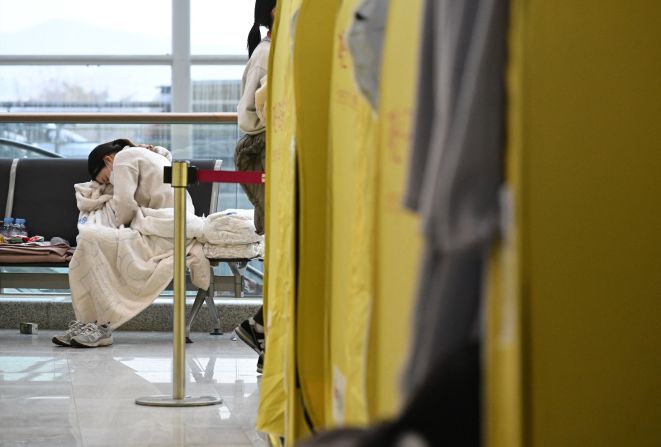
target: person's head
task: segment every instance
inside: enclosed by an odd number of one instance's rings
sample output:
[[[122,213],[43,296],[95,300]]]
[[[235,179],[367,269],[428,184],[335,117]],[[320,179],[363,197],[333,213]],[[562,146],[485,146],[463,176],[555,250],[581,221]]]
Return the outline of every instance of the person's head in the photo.
[[[127,139],[118,139],[97,146],[94,150],[91,151],[88,157],[88,169],[91,179],[104,184],[109,182],[115,155],[127,146],[135,146],[134,143]]]
[[[248,45],[249,58],[261,40],[260,26],[264,26],[270,31],[273,23],[273,14],[276,4],[276,0],[255,0],[254,23],[250,31],[248,38]]]

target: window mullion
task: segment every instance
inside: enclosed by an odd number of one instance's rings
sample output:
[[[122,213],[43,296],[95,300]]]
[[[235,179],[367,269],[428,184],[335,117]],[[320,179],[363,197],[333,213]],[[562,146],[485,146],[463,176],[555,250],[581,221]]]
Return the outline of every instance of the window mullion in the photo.
[[[191,29],[190,24],[190,0],[172,0],[172,51],[173,55],[172,60],[172,111],[180,113],[191,112],[191,81],[190,66],[191,56],[190,33]]]

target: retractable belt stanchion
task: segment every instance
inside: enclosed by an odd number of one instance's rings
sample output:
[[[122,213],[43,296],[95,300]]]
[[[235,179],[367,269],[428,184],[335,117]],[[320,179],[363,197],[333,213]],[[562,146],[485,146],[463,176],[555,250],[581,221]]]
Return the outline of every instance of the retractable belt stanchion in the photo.
[[[174,306],[173,329],[173,389],[172,396],[161,395],[136,398],[135,403],[140,405],[153,406],[181,407],[214,405],[222,402],[222,398],[215,396],[207,396],[195,397],[185,396],[185,279],[186,211],[186,189],[189,183],[202,182],[216,182],[253,184],[264,183],[265,179],[263,172],[243,171],[230,171],[198,170],[194,167],[190,167],[186,161],[180,162],[174,161],[171,167],[166,167],[164,174],[164,183],[171,183],[175,191],[174,228]]]
[[[136,399],[136,404],[151,406],[168,406],[177,407],[214,405],[222,402],[222,398],[215,396],[207,396],[195,397],[185,396],[185,342],[184,338],[185,302],[185,283],[186,205],[186,189],[188,185],[188,162],[173,162],[170,172],[170,180],[175,192],[174,223],[174,300],[173,333],[173,389],[172,396],[149,396]],[[164,182],[168,182],[168,170],[166,167]]]

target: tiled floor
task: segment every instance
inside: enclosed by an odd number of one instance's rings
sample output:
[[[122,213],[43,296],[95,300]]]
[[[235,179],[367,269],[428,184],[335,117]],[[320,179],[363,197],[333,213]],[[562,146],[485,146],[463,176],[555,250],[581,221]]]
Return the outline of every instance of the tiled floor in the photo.
[[[20,335],[17,330],[0,330],[0,446],[228,446],[267,446],[254,428],[259,396],[259,376],[255,371],[257,355],[239,341],[232,341],[229,335],[213,336],[202,333],[193,333],[194,344],[186,345],[187,396],[218,395],[223,399],[223,404],[207,407],[171,408],[138,406],[133,401],[140,396],[172,395],[172,334],[159,332],[116,332],[114,346],[94,349],[77,349],[54,346],[50,340],[55,331],[39,331],[38,335]]]

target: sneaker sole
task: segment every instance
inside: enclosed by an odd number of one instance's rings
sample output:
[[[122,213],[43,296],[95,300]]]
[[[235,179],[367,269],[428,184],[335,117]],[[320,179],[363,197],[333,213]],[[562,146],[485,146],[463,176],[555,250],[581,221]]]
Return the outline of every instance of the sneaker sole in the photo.
[[[71,347],[71,343],[67,343],[61,340],[56,337],[53,337],[52,340],[53,343],[57,345],[67,347]]]
[[[91,348],[109,346],[113,344],[113,340],[111,339],[103,339],[93,343],[83,343],[78,341],[72,338],[71,342],[71,346],[79,348]]]
[[[234,329],[234,331],[237,336],[247,345],[256,352],[261,355],[263,353],[259,346],[255,344],[250,334],[246,334],[246,333],[240,326]]]

